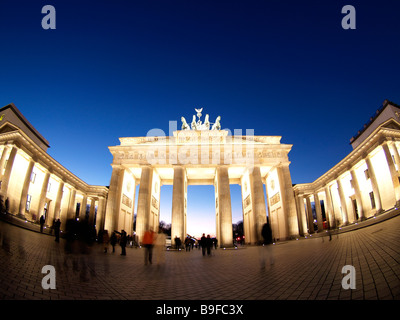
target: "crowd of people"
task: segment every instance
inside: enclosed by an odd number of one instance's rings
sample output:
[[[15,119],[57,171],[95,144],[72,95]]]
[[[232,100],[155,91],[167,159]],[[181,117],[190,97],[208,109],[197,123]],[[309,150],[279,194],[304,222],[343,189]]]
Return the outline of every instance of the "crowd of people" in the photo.
[[[161,230],[157,233],[151,230],[147,230],[144,234],[142,241],[139,242],[137,238],[134,236],[127,235],[126,230],[121,230],[121,232],[114,230],[110,236],[107,230],[100,232],[98,240],[103,244],[104,253],[108,252],[110,245],[111,247],[111,252],[115,253],[117,244],[121,247],[121,255],[126,255],[126,246],[137,248],[142,247],[145,249],[144,254],[144,260],[145,264],[152,264],[155,259],[158,265],[165,261],[165,255],[163,252],[167,249],[171,250],[175,249],[178,251],[190,251],[195,249],[202,250],[202,256],[206,255],[211,256],[211,249],[217,249],[218,242],[216,238],[211,238],[210,235],[205,236],[205,234],[198,240],[188,235],[183,242],[179,237],[174,237],[174,245],[170,247],[167,246],[167,235]]]
[[[137,248],[143,246],[145,250],[144,253],[144,261],[145,265],[152,264],[155,259],[158,265],[164,263],[165,259],[165,252],[167,248],[181,251],[184,249],[189,252],[195,248],[202,251],[203,256],[212,256],[212,249],[216,250],[218,246],[218,240],[204,233],[200,239],[196,239],[188,235],[183,241],[178,237],[174,237],[174,244],[169,248],[166,243],[167,237],[161,228],[157,234],[151,230],[147,230],[140,242],[134,235],[128,235],[125,230],[118,231],[114,230],[110,235],[108,230],[100,231],[96,239],[96,230],[88,224],[86,220],[78,222],[76,219],[71,219],[66,222],[66,230],[64,236],[66,240],[65,245],[65,249],[66,253],[87,253],[90,246],[96,241],[103,244],[104,253],[108,253],[110,245],[112,249],[111,253],[115,253],[117,244],[121,247],[121,255],[126,257],[126,247],[128,246]],[[268,222],[262,226],[262,234],[263,240],[260,249],[260,259],[261,267],[264,268],[267,259],[269,256],[270,264],[274,263],[271,244],[273,243],[271,228]],[[51,228],[54,233],[56,242],[59,242],[61,222],[60,219],[55,219]],[[6,213],[8,208],[8,199],[4,202],[0,200],[0,211]],[[39,218],[40,231],[42,234],[45,222],[44,215]]]

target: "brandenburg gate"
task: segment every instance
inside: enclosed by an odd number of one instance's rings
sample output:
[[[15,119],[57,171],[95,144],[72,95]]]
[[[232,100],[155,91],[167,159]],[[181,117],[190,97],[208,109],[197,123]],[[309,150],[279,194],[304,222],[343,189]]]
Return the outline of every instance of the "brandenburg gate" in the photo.
[[[130,137],[120,138],[120,145],[108,147],[113,156],[111,179],[106,210],[105,229],[110,231],[123,229],[132,234],[135,198],[138,197],[136,224],[136,234],[140,243],[146,229],[151,229],[157,232],[159,223],[160,203],[160,186],[173,184],[172,201],[171,238],[179,237],[184,240],[186,232],[187,202],[187,185],[215,185],[215,206],[217,239],[221,247],[229,247],[233,245],[230,184],[237,184],[241,185],[244,232],[247,243],[255,243],[261,239],[261,227],[267,220],[267,211],[274,238],[283,239],[298,236],[299,226],[289,167],[288,155],[293,145],[280,144],[281,136],[255,136],[253,130],[246,130],[246,134],[242,136],[242,130],[234,130],[234,135],[228,130],[222,130],[219,116],[214,123],[209,123],[209,115],[205,116],[204,123],[200,120],[202,109],[196,109],[198,120],[194,114],[190,126],[182,116],[182,129],[173,131],[173,136],[167,136],[160,130],[151,130],[146,137]],[[136,196],[136,187],[139,183],[139,191]]]

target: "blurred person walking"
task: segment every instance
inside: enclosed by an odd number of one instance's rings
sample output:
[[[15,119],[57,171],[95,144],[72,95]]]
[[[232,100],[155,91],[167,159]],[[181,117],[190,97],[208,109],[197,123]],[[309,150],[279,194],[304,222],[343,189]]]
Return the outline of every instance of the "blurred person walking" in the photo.
[[[263,238],[262,244],[259,246],[260,262],[261,269],[265,268],[266,261],[269,256],[270,265],[274,264],[273,250],[273,246],[272,231],[268,220],[267,219],[267,223],[264,224],[261,231],[261,234]]]
[[[117,237],[115,233],[116,232],[113,232],[110,238],[110,243],[112,247],[112,251],[114,254],[115,250],[115,246],[117,242]]]
[[[163,264],[165,261],[165,253],[166,237],[165,233],[160,229],[159,232],[156,237],[154,242],[155,244],[155,255],[157,263],[157,265]]]
[[[58,242],[59,242],[60,229],[61,223],[60,219],[59,218],[55,221],[54,225],[55,235],[55,241]]]
[[[145,248],[145,265],[149,264],[148,263],[152,264],[152,257],[154,241],[154,233],[152,230],[148,230],[144,233],[143,240],[143,244]]]
[[[108,230],[104,230],[102,235],[103,239],[102,238],[103,243],[104,253],[107,253],[108,249],[108,246],[110,239],[108,232]]]
[[[207,240],[204,233],[203,234],[200,240],[200,245],[202,249],[202,255],[205,256],[206,248],[206,244]]]
[[[211,249],[213,245],[213,241],[210,236],[211,235],[207,235],[206,242],[207,255],[210,256],[211,256]]]

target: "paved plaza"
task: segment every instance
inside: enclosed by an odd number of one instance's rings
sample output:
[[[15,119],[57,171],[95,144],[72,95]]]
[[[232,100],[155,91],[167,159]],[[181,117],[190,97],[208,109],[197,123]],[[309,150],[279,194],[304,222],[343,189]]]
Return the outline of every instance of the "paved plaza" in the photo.
[[[260,247],[244,247],[226,250],[221,249],[213,250],[212,255],[203,257],[200,250],[186,251],[165,251],[165,264],[144,265],[144,249],[127,248],[127,256],[120,256],[120,247],[116,246],[116,253],[103,253],[102,245],[94,244],[86,254],[73,255],[64,253],[65,240],[61,238],[60,243],[54,242],[54,237],[25,229],[0,221],[1,242],[0,259],[0,298],[4,300],[31,300],[35,299],[68,300],[106,299],[127,300],[295,300],[345,300],[354,299],[391,300],[400,298],[400,216],[396,215],[390,219],[356,230],[332,236],[332,240],[316,235],[312,238],[282,242],[273,246],[274,265],[267,264],[265,268],[259,267]],[[340,272],[345,264],[354,266],[356,274],[356,289],[342,289],[342,280],[345,275]],[[42,280],[45,275],[41,272],[44,265],[53,265],[56,272],[56,289],[42,289]]]

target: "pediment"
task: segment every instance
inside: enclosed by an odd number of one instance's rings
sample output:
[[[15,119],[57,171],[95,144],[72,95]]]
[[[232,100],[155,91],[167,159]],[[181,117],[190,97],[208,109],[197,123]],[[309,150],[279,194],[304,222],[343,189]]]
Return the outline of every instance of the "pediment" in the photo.
[[[12,132],[19,131],[19,128],[8,122],[7,122],[1,126],[0,129],[0,134],[2,134]]]
[[[400,130],[400,123],[395,120],[395,119],[392,118],[388,120],[381,125],[381,127],[391,129]]]

